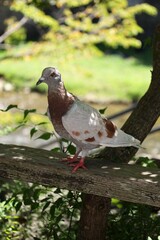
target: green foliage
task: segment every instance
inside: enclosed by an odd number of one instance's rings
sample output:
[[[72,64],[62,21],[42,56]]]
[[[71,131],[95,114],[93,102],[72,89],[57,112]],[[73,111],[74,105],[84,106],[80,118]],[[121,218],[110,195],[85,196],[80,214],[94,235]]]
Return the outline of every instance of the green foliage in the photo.
[[[1,207],[0,220],[0,237],[2,240],[11,239],[25,239],[29,238],[45,240],[48,239],[52,240],[59,239],[76,239],[77,224],[81,202],[80,194],[71,191],[56,189],[55,188],[51,189],[41,186],[33,184],[26,184],[16,181],[11,184],[5,184],[0,187],[5,193],[6,200],[0,203]]]
[[[46,140],[53,136],[53,133],[47,132],[48,128],[48,122],[46,121],[42,121],[43,118],[46,118],[45,114],[41,114],[36,112],[36,109],[23,109],[18,107],[18,105],[14,105],[12,104],[5,109],[0,109],[0,116],[2,116],[2,113],[7,113],[11,111],[12,120],[8,127],[8,125],[7,125],[0,127],[0,136],[8,134],[22,127],[25,127],[30,128],[30,135],[31,139],[38,131],[42,134],[36,139],[42,139]],[[18,112],[18,120],[14,122],[13,120],[13,116],[15,116],[15,112]],[[36,121],[32,121],[33,113],[36,117]]]
[[[137,204],[129,203],[117,200],[118,199],[113,199],[112,202],[112,209],[110,214],[109,225],[109,233],[110,239],[137,240],[144,240],[142,239],[149,240],[158,240],[160,237],[160,222],[159,209],[155,207]]]
[[[25,28],[23,28],[19,29],[19,30],[15,32],[11,35],[5,40],[5,43],[13,45],[18,45],[20,43],[24,43],[26,39],[26,32]]]
[[[45,15],[45,13],[36,7],[31,5],[29,5],[24,1],[18,0],[14,0],[11,6],[11,10],[12,10],[16,11],[21,12],[27,17],[31,19],[37,23],[41,24],[43,26],[49,27],[55,30],[57,29],[57,25],[58,25],[57,21],[52,18],[52,17]]]
[[[58,67],[58,68],[62,74],[63,79],[68,90],[81,97],[92,98],[96,97],[103,100],[131,100],[136,97],[139,98],[147,88],[150,81],[150,73],[151,65],[147,59],[151,59],[151,55],[150,52],[124,58],[118,55],[109,55],[103,56],[94,48],[83,51],[79,50],[73,52],[69,46],[67,49],[64,43],[60,43],[56,46],[49,44],[32,44],[22,45],[21,47],[17,47],[7,52],[4,58],[1,58],[1,52],[0,54],[1,62],[0,69],[0,73],[4,75],[6,80],[13,84],[16,89],[21,89],[27,88],[36,89],[35,84],[38,79],[43,68],[52,65]],[[43,92],[46,91],[46,87],[44,83],[39,89]],[[26,55],[31,52],[34,55]],[[13,58],[7,57],[11,54]],[[123,68],[123,74],[121,74]]]
[[[56,43],[63,40],[68,41],[78,48],[80,48],[89,44],[104,43],[108,46],[115,48],[119,46],[126,48],[133,47],[137,48],[141,46],[141,42],[134,37],[144,30],[136,23],[136,15],[142,13],[142,12],[151,15],[157,15],[157,9],[146,3],[133,6],[128,6],[127,0],[115,1],[110,0],[98,1],[85,0],[77,1],[69,0],[46,1],[46,3],[42,3],[42,1],[37,1],[33,0],[27,1],[13,0],[11,6],[11,10],[22,12],[26,16],[42,26],[45,26],[49,28],[47,32],[44,36],[44,39]],[[46,9],[51,9],[51,14],[45,14]]]

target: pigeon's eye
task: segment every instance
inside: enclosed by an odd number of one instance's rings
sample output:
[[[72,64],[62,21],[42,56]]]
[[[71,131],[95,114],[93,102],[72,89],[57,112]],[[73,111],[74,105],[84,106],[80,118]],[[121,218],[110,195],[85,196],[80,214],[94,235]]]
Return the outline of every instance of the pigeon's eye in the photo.
[[[55,72],[53,72],[49,75],[52,77],[54,77],[56,75]]]

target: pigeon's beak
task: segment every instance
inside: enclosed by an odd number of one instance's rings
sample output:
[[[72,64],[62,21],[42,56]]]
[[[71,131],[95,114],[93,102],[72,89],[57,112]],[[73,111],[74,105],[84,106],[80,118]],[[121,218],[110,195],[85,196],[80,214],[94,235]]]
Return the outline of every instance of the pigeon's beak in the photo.
[[[45,79],[46,78],[42,77],[37,81],[36,85],[38,85],[42,83],[42,81],[43,83]]]

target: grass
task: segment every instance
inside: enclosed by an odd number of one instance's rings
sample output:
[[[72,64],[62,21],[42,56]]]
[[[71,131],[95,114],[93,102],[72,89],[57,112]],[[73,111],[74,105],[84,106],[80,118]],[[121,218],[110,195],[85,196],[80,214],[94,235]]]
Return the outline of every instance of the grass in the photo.
[[[3,74],[6,79],[14,85],[16,89],[20,89],[28,87],[30,88],[34,88],[36,82],[40,76],[42,69],[47,66],[57,66],[61,73],[66,86],[68,90],[79,96],[91,99],[120,100],[130,100],[141,96],[146,90],[149,84],[151,76],[150,72],[151,66],[143,63],[136,57],[129,57],[125,58],[119,55],[113,54],[115,55],[88,54],[88,50],[76,51],[72,54],[65,54],[65,51],[53,50],[49,50],[46,45],[46,53],[31,55],[26,53],[34,51],[34,44],[28,44],[12,49],[9,56],[9,53],[0,52],[0,58],[1,62],[0,67],[0,74]],[[44,85],[40,89],[44,90]]]

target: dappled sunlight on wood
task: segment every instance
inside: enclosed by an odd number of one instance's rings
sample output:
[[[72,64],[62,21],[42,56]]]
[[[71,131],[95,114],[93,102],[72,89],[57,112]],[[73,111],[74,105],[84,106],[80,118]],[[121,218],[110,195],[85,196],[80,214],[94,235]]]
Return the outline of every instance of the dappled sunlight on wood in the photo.
[[[10,179],[15,179],[44,185],[52,187],[54,186],[93,194],[95,193],[100,196],[111,197],[115,197],[127,201],[147,204],[155,206],[160,206],[160,197],[159,193],[160,181],[160,170],[154,167],[152,168],[146,168],[136,164],[131,165],[127,164],[114,163],[110,163],[105,159],[96,159],[86,158],[86,165],[89,170],[78,170],[75,174],[71,173],[71,170],[67,163],[62,162],[61,160],[65,155],[58,153],[53,153],[53,152],[40,149],[36,149],[20,146],[0,144],[0,166],[1,164],[0,174],[1,178]]]

